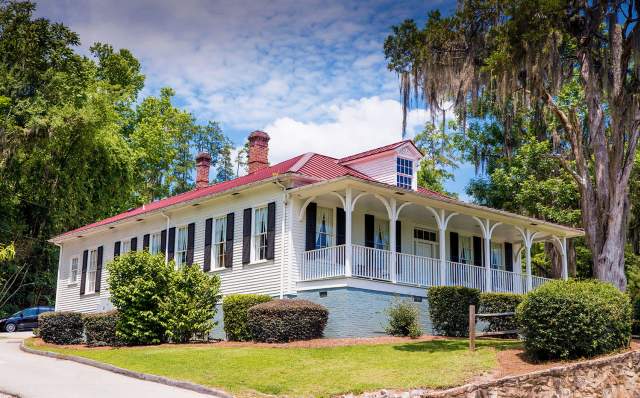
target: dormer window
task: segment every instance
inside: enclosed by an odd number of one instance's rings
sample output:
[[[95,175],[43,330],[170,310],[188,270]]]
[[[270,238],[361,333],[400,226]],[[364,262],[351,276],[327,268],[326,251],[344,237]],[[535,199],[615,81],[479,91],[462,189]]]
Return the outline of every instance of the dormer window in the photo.
[[[397,169],[397,186],[401,188],[412,189],[413,169],[413,161],[405,158],[397,157],[397,163],[396,161]]]

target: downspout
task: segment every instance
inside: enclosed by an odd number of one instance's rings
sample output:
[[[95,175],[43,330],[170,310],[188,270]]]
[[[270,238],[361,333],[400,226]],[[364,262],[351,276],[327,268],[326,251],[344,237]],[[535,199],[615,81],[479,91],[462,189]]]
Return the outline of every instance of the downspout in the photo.
[[[59,247],[59,261],[57,274],[56,293],[56,299],[54,309],[54,311],[58,311],[58,298],[60,286],[60,274],[62,265],[63,251],[63,244],[61,243],[54,243],[55,245]]]
[[[166,229],[165,250],[165,263],[168,263],[168,255],[169,235],[170,217],[166,215],[164,211],[160,211],[161,215],[165,217],[167,221],[166,224]]]
[[[280,299],[284,299],[285,283],[285,265],[286,263],[285,258],[287,239],[285,238],[286,228],[286,222],[287,208],[289,195],[286,191],[287,188],[276,178],[275,183],[281,188],[283,192],[282,203],[283,204],[281,222],[281,256],[280,279]]]

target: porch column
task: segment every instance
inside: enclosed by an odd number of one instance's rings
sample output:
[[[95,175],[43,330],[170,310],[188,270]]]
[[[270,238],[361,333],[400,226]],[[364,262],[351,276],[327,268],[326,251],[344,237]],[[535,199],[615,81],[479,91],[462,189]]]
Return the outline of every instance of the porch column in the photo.
[[[534,239],[538,232],[533,232],[528,229],[524,229],[517,227],[515,228],[522,234],[523,240],[524,248],[526,256],[526,269],[527,287],[527,291],[532,291],[532,283],[531,260],[531,247],[533,243]]]
[[[566,237],[562,237],[562,244],[563,248],[562,253],[562,279],[564,280],[568,280],[568,250],[567,244]]]
[[[493,232],[497,226],[501,225],[500,221],[492,225],[490,219],[481,219],[474,216],[473,218],[477,221],[480,226],[484,239],[484,256],[485,278],[485,291],[492,292],[492,279],[491,256],[491,237]]]
[[[521,244],[514,244],[514,257],[513,261],[514,267],[516,293],[524,293],[524,288],[521,275],[522,273],[522,269],[521,256],[523,248]]]
[[[352,191],[351,187],[347,187],[346,190],[345,203],[346,201],[345,216],[346,220],[345,224],[345,277],[352,277],[352,204]]]
[[[390,278],[392,283],[397,283],[396,266],[396,222],[397,218],[396,209],[396,199],[392,197],[389,201],[390,209],[390,224],[389,228],[390,234]]]
[[[438,245],[439,245],[440,273],[440,285],[446,285],[446,230],[448,223],[454,216],[458,215],[458,213],[452,213],[447,216],[444,209],[440,209],[439,212],[432,208],[427,206],[426,208],[433,214],[439,229]]]
[[[446,227],[443,223],[439,223],[439,248],[440,270],[440,283],[442,286],[446,285]],[[440,210],[443,217],[444,217],[444,210]]]

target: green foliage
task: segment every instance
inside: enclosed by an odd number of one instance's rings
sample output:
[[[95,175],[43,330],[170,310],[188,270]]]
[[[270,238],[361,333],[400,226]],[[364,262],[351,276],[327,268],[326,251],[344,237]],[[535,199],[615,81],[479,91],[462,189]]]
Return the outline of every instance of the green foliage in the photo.
[[[477,309],[480,301],[480,290],[458,286],[436,286],[427,289],[430,316],[433,325],[434,333],[440,335],[461,337],[469,334],[469,305],[475,305]]]
[[[108,311],[108,312],[89,314],[85,314],[83,318],[86,343],[90,346],[115,346],[119,345],[118,339],[116,335],[116,330],[118,319],[118,311]]]
[[[133,345],[156,344],[166,341],[165,326],[168,321],[166,311],[163,311],[163,303],[172,292],[172,283],[174,268],[174,262],[165,263],[164,255],[152,255],[146,251],[130,252],[118,257],[107,265],[109,290],[111,295],[110,300],[118,310],[119,314],[116,336],[124,343]]]
[[[632,308],[628,296],[618,290],[612,284],[596,281],[566,281],[556,280],[545,284],[526,295],[516,312],[517,319],[524,342],[525,349],[529,355],[539,359],[568,359],[594,356],[609,353],[629,346],[632,323]]]
[[[170,341],[181,343],[188,342],[194,335],[204,339],[215,325],[213,319],[216,313],[216,306],[219,299],[220,279],[218,275],[211,275],[203,272],[199,266],[193,265],[179,268],[172,273],[169,295],[165,297],[160,309],[165,313],[162,317],[165,321],[164,326],[166,330],[166,335]]]
[[[426,123],[424,129],[414,137],[414,144],[426,155],[420,162],[418,170],[418,185],[447,195],[454,196],[454,194],[447,192],[444,188],[444,182],[453,178],[453,174],[451,171],[458,167],[458,157],[454,137],[451,131],[456,129],[456,122],[450,121],[448,127],[444,125],[439,129],[432,123]]]
[[[393,336],[409,336],[413,338],[419,337],[422,333],[419,323],[420,312],[418,307],[405,300],[397,300],[386,310],[388,318],[388,324],[385,330],[386,333]]]
[[[217,159],[220,147],[230,145],[220,130],[197,124],[193,116],[171,104],[172,89],[163,90],[158,97],[139,97],[145,85],[140,63],[130,51],[99,42],[93,45],[88,56],[76,53],[81,38],[66,26],[35,16],[36,3],[0,1],[0,159],[0,244],[15,242],[16,256],[0,268],[0,279],[9,280],[14,277],[21,282],[13,286],[7,304],[0,298],[0,312],[10,312],[33,305],[50,305],[54,301],[58,248],[46,242],[51,236],[112,215],[148,201],[192,188],[193,150],[197,143],[205,140],[213,158]]]
[[[223,312],[223,320],[225,333],[228,340],[233,341],[250,341],[252,336],[247,324],[247,311],[255,305],[267,302],[272,300],[271,296],[266,295],[248,294],[233,294],[224,297],[222,306]]]
[[[496,293],[484,292],[480,294],[480,300],[477,313],[496,313],[515,312],[516,308],[521,302],[523,300],[524,296],[520,294],[504,293]],[[510,317],[490,317],[483,319],[489,323],[485,331],[498,331],[517,330],[518,326],[514,315]]]
[[[640,335],[640,297],[636,297],[635,299],[632,299],[633,309],[633,318],[632,333],[635,335]]]
[[[251,307],[248,311],[248,327],[255,341],[262,342],[274,343],[321,338],[328,319],[328,310],[321,305],[306,300],[294,299],[277,299]]]
[[[77,312],[48,312],[39,315],[39,335],[44,341],[48,343],[64,345],[73,344],[80,344],[83,340],[83,321],[82,314]]]

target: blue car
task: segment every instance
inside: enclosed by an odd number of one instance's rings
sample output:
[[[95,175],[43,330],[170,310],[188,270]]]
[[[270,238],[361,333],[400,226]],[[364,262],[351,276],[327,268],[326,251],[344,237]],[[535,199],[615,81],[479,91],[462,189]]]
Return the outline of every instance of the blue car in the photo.
[[[51,312],[55,310],[53,307],[40,306],[42,307],[33,307],[22,310],[5,319],[0,319],[0,331],[5,331],[10,333],[23,330],[30,330],[38,327],[38,315],[45,312]]]

